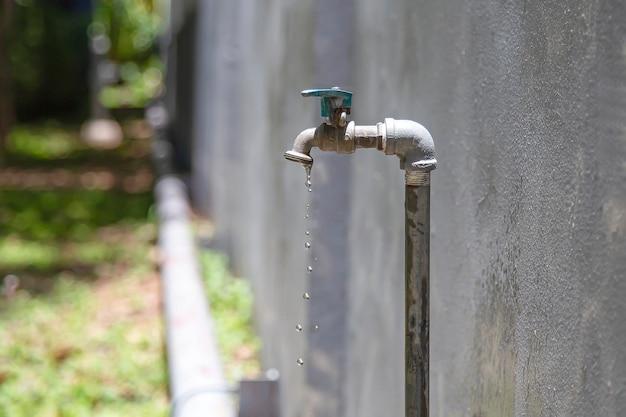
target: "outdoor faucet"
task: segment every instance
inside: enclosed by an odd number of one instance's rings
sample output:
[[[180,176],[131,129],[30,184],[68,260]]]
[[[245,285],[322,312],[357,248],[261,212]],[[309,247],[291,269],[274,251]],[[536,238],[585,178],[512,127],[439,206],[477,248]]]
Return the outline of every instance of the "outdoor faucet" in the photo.
[[[405,396],[405,417],[428,417],[429,377],[429,330],[430,244],[430,173],[436,166],[434,142],[428,130],[417,122],[390,118],[376,124],[359,126],[347,120],[352,104],[352,93],[333,86],[329,89],[302,90],[303,97],[316,96],[321,98],[321,116],[325,119],[319,127],[304,130],[295,138],[292,149],[284,153],[286,159],[300,163],[308,168],[314,163],[310,153],[312,148],[346,154],[352,153],[359,148],[375,148],[389,155],[397,155],[400,160],[400,168],[405,170]]]
[[[427,129],[420,124],[410,120],[396,120],[392,118],[388,118],[374,125],[357,125],[352,121],[348,122],[346,117],[350,114],[352,102],[352,93],[335,87],[329,89],[317,89],[305,90],[301,92],[302,96],[315,96],[321,98],[321,115],[324,119],[323,123],[316,128],[310,128],[301,132],[294,141],[293,148],[285,153],[286,159],[306,165],[313,164],[313,159],[310,155],[311,148],[316,147],[323,151],[329,151],[344,154],[352,153],[359,148],[375,148],[389,155],[399,156],[401,170],[428,172],[436,167],[433,139]]]

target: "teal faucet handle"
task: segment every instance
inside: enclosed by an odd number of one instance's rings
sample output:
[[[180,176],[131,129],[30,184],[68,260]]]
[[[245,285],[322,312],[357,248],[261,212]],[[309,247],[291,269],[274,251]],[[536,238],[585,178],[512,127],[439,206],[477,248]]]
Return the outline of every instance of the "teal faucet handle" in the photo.
[[[349,115],[352,103],[352,92],[340,89],[339,87],[332,87],[334,88],[314,89],[302,90],[301,96],[308,97],[312,96],[321,98],[321,116],[324,117],[330,118],[334,116],[336,109]]]

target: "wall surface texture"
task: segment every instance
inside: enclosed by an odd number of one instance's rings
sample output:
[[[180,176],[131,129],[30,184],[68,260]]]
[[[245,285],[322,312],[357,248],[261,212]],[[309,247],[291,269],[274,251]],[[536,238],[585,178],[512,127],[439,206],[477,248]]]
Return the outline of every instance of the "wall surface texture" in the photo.
[[[319,124],[317,100],[300,98],[299,91],[309,87],[339,85],[354,91],[353,120],[369,125],[388,117],[414,119],[428,127],[436,141],[439,165],[432,178],[431,349],[431,415],[435,417],[490,417],[523,416],[626,417],[626,3],[621,0],[449,0],[443,1],[377,0],[199,0],[196,21],[192,164],[192,182],[196,204],[217,222],[217,242],[231,254],[236,269],[252,281],[256,294],[257,323],[264,343],[263,365],[280,369],[284,417],[374,417],[403,415],[403,178],[396,159],[371,150],[343,156],[314,152],[313,193],[306,193],[303,168],[284,160],[282,154],[301,130]],[[312,250],[304,250],[305,207],[312,204]],[[315,272],[305,276],[308,256]],[[300,294],[309,291],[312,300],[304,302]],[[294,331],[298,322],[304,323],[304,333]],[[303,367],[295,365],[299,355],[306,361]]]

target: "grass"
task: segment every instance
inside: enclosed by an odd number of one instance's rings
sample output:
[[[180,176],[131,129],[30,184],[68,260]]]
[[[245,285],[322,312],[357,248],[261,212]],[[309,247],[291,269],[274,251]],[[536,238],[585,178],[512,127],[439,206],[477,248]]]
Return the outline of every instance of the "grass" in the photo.
[[[216,335],[221,353],[227,379],[233,382],[246,378],[258,376],[260,371],[259,354],[260,343],[253,330],[253,299],[252,292],[249,282],[243,279],[235,277],[230,273],[228,266],[228,259],[223,255],[205,249],[200,251],[199,255],[206,291],[215,325]]]
[[[164,361],[158,275],[155,260],[156,227],[150,189],[131,192],[123,188],[99,189],[72,186],[53,189],[34,186],[0,186],[0,417],[166,416],[168,412],[166,367]],[[88,172],[94,164],[116,172],[121,169],[131,172],[147,165],[147,141],[127,139],[122,147],[114,151],[93,151],[79,141],[76,129],[52,122],[36,126],[18,126],[11,135],[4,165],[27,172],[54,175],[60,166],[72,175],[75,171]],[[231,381],[258,373],[258,342],[252,329],[252,294],[247,282],[229,274],[227,258],[209,251],[201,251],[201,262],[227,375]],[[19,282],[17,289],[13,285],[16,277]]]
[[[14,233],[0,240],[0,270],[18,277],[21,288],[11,295],[5,288],[5,297],[0,303],[0,416],[95,416],[134,415],[157,416],[166,415],[167,405],[165,390],[166,385],[158,304],[158,281],[151,255],[156,226],[145,218],[132,223],[128,221],[96,226],[88,222],[86,228],[78,233],[81,241],[63,240],[59,236],[74,236],[70,229],[56,237],[52,229],[33,236],[46,236],[52,239],[35,239],[20,227],[14,227]],[[76,202],[83,201],[77,193]]]
[[[150,224],[127,229],[119,235],[120,250],[103,263],[98,258],[92,277],[86,281],[85,272],[67,269],[37,276],[17,272],[25,287],[3,302],[0,309],[0,416],[122,416],[126,415],[163,416],[167,415],[166,378],[163,361],[157,277],[149,255],[154,227]],[[102,247],[86,244],[87,251],[102,252]],[[51,281],[43,286],[41,280]]]
[[[66,124],[53,120],[49,120],[34,124],[21,124],[14,127],[8,135],[4,158],[4,166],[37,167],[49,167],[78,168],[85,165],[94,166],[102,165],[122,171],[135,170],[139,166],[149,166],[150,141],[145,139],[149,136],[149,130],[144,123],[138,121],[129,123],[123,126],[124,134],[129,140],[125,140],[121,146],[115,149],[107,150],[90,148],[87,144],[80,140],[78,124]]]
[[[107,190],[76,187],[53,189],[37,187],[5,187],[0,190],[0,278],[10,276],[19,280],[18,289],[5,285],[12,282],[7,277],[0,300],[0,417],[53,416],[166,416],[168,408],[157,274],[153,256],[156,227],[151,215],[152,198],[149,190],[132,193],[115,189]],[[53,121],[34,126],[24,125],[15,128],[9,138],[4,165],[25,174],[38,170],[36,175],[55,176],[61,166],[71,178],[77,170],[88,173],[95,165],[115,170],[122,165],[131,171],[147,164],[145,154],[131,150],[148,146],[145,140],[129,140],[119,150],[102,152],[89,149],[78,138],[77,129]]]

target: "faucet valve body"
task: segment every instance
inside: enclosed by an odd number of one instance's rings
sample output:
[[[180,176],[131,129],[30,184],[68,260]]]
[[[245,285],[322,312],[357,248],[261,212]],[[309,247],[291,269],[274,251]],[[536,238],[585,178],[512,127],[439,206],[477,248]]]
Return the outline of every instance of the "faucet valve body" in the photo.
[[[313,164],[313,158],[309,155],[312,148],[317,146],[320,150],[346,154],[352,153],[358,148],[376,148],[382,151],[387,155],[395,155],[399,157],[401,169],[408,171],[430,171],[436,168],[436,162],[433,139],[427,129],[419,123],[409,120],[396,120],[392,118],[386,118],[381,124],[357,126],[353,121],[346,124],[347,116],[350,112],[352,103],[352,93],[341,89],[335,87],[328,89],[314,89],[301,91],[303,96],[316,96],[321,98],[321,116],[326,119],[319,127],[304,130],[295,139],[292,150],[285,152],[285,158],[306,165]]]
[[[382,151],[387,155],[395,155],[399,157],[401,169],[409,171],[432,171],[436,166],[436,162],[432,137],[426,128],[420,124],[409,120],[396,120],[392,118],[386,118],[384,122],[380,122],[375,125],[357,125],[352,121],[344,127],[323,123],[316,128],[307,129],[301,132],[294,141],[293,148],[284,154],[287,159],[307,165],[312,164],[313,160],[310,155],[311,148],[316,147],[323,151],[328,151],[343,154],[349,154],[360,148],[375,148]]]

